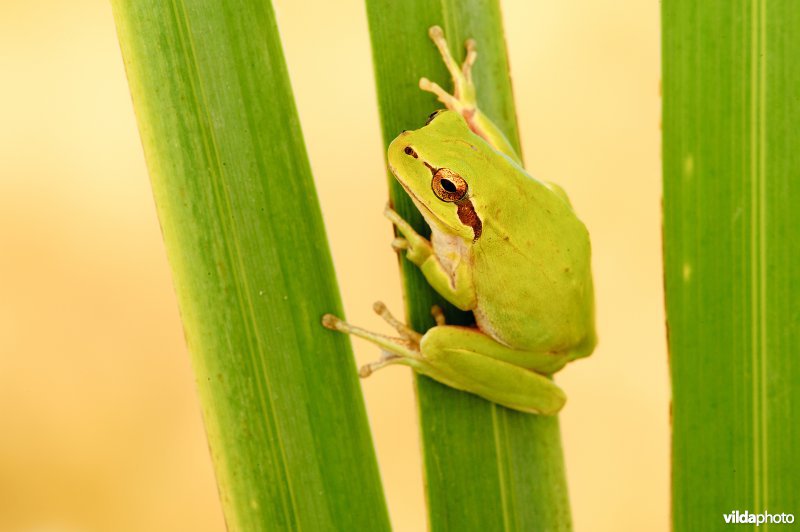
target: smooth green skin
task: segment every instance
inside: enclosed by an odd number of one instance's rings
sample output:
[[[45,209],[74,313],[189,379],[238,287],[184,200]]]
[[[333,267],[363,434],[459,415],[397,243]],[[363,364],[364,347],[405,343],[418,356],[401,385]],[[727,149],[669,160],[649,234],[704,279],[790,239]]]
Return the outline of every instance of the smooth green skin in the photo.
[[[402,364],[454,388],[470,392],[507,407],[526,412],[551,415],[562,409],[567,397],[548,377],[572,360],[590,355],[595,346],[593,282],[590,267],[590,244],[588,232],[574,212],[565,193],[558,186],[535,180],[520,165],[520,159],[502,133],[477,107],[470,69],[475,57],[469,53],[463,68],[454,63],[438,26],[429,31],[455,81],[454,96],[423,77],[420,87],[436,94],[450,110],[435,112],[422,129],[402,132],[388,147],[388,165],[432,230],[430,241],[420,235],[391,208],[385,212],[402,236],[392,244],[418,266],[432,287],[456,307],[474,313],[478,329],[444,324],[442,319],[422,336],[404,327],[380,305],[375,308],[403,337],[397,340],[356,328],[328,315],[324,321],[326,326],[370,340],[384,349],[384,358],[362,369],[362,377],[385,365]],[[436,172],[444,169],[459,175],[468,185],[464,197],[447,202],[434,192]],[[468,52],[474,51],[475,42],[467,41]]]
[[[407,258],[420,267],[427,280],[443,297],[462,310],[473,311],[479,330],[441,324],[429,330],[420,341],[421,358],[403,357],[397,362],[409,364],[416,370],[453,387],[475,393],[497,403],[526,412],[555,414],[565,403],[565,394],[545,376],[559,370],[569,361],[589,355],[596,344],[589,235],[561,191],[531,177],[510,157],[495,150],[489,143],[471,131],[463,117],[454,111],[443,111],[421,130],[402,133],[389,147],[388,158],[391,171],[406,190],[432,229],[431,241],[420,236],[396,215],[390,215],[407,243]],[[456,203],[439,200],[431,185],[431,168],[446,168],[460,175],[469,185],[465,199],[471,202],[483,228],[477,240],[473,228],[460,220]],[[418,157],[405,153],[409,146]]]

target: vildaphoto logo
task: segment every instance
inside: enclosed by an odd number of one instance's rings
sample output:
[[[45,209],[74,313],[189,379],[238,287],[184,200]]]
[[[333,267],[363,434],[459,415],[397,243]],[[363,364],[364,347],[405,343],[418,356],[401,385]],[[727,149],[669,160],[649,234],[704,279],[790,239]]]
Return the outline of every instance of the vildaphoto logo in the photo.
[[[794,515],[790,513],[781,513],[771,514],[765,511],[757,514],[746,511],[742,512],[735,510],[727,514],[723,514],[725,524],[756,524],[756,526],[763,524],[789,524],[794,523]]]

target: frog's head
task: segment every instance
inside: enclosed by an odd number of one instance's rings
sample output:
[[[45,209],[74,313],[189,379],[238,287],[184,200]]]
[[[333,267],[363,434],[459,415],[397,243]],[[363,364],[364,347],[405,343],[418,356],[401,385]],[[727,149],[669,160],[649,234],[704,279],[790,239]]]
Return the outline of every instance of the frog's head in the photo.
[[[479,174],[476,170],[486,164],[486,144],[471,131],[461,115],[452,111],[437,111],[430,116],[425,126],[415,131],[404,131],[388,147],[388,160],[390,169],[432,228],[458,236],[469,242],[477,241],[481,237],[482,223],[476,208],[480,194]]]

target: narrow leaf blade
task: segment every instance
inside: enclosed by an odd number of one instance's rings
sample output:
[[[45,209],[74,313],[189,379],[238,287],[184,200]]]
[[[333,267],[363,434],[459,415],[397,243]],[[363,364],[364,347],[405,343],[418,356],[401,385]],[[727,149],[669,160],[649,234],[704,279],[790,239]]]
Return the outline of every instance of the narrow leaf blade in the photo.
[[[416,380],[423,448],[430,527],[434,532],[472,530],[571,530],[571,523],[558,421],[555,417],[531,416],[512,411],[420,376]],[[501,127],[519,151],[518,135],[499,6],[495,0],[448,1],[422,0],[401,3],[366,0],[384,141],[387,145],[401,130],[421,128],[427,115],[441,106],[433,96],[418,89],[418,81],[423,75],[449,88],[449,76],[427,34],[429,26],[441,25],[456,57],[463,58],[463,44],[468,37],[477,39],[479,58],[474,71],[481,109]],[[408,321],[417,330],[425,330],[433,325],[429,312],[434,303],[442,304],[441,298],[430,288],[416,266],[402,258],[401,265]],[[390,174],[390,197],[397,211],[423,235],[429,230],[404,191]],[[465,323],[471,318],[447,306],[448,323]]]
[[[795,512],[800,505],[800,468],[795,447],[800,435],[800,366],[796,353],[800,335],[800,215],[796,205],[800,205],[800,108],[797,104],[800,76],[795,64],[800,50],[800,6],[792,2],[753,0],[694,2],[687,0],[663,1],[664,159],[664,199],[666,296],[673,395],[673,517],[675,530],[725,530],[723,515],[736,510],[757,513]]]
[[[341,313],[341,304],[271,5],[267,2],[155,1],[114,0],[113,8],[165,242],[195,372],[226,519],[230,530],[386,530],[390,527],[348,338],[323,329],[319,321],[324,312]]]

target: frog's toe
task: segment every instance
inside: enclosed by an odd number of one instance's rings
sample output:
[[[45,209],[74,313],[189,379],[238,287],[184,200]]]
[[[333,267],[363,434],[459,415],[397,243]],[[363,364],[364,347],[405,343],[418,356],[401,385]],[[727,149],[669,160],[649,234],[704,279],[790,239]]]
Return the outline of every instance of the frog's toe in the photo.
[[[397,237],[392,240],[391,246],[395,251],[400,252],[409,249],[409,244],[407,240],[403,238]]]
[[[323,315],[321,322],[324,327],[331,330],[340,330],[341,325],[342,321],[334,315],[327,313]]]
[[[445,105],[449,109],[461,113],[463,106],[461,102],[453,95],[449,93],[436,83],[431,81],[428,78],[422,77],[419,82],[419,88],[424,91],[432,93],[436,96],[439,101]]]
[[[387,202],[387,204],[385,205],[383,213],[387,218],[392,219],[393,215],[394,216],[400,217],[392,207],[391,203]]]
[[[442,326],[446,325],[446,321],[445,316],[442,309],[439,305],[433,305],[431,309],[431,314],[435,321],[438,326]]]
[[[383,351],[380,359],[366,364],[359,368],[359,378],[366,378],[376,371],[389,365],[402,363],[402,357],[387,351]]]
[[[386,306],[383,302],[378,301],[374,303],[373,308],[374,312],[382,318],[399,333],[401,337],[418,345],[422,338],[422,335],[409,327],[393,316]]]

